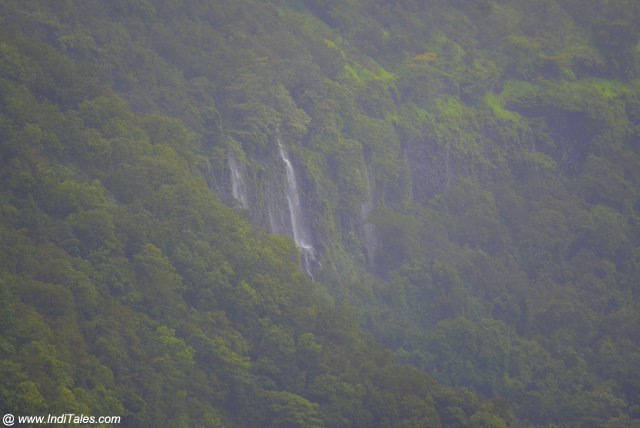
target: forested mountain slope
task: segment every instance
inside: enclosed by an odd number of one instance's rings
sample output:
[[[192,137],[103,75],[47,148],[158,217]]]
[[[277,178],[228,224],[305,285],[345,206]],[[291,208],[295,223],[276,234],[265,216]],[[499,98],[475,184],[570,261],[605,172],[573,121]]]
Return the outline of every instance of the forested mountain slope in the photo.
[[[16,1],[0,2],[0,407],[16,414],[77,413],[124,416],[124,426],[331,427],[640,427],[640,3],[632,0],[416,0]]]

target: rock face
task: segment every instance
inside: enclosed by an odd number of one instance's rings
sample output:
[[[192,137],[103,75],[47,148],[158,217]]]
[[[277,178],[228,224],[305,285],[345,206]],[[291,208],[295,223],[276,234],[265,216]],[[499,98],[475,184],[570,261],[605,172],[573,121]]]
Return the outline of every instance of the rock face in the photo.
[[[370,154],[364,144],[354,144],[353,140],[345,142],[345,147],[336,146],[331,154],[317,153],[329,149],[291,141],[280,135],[273,136],[264,150],[254,151],[235,148],[227,153],[227,170],[220,175],[227,177],[225,193],[233,197],[231,204],[246,211],[253,224],[275,234],[290,236],[300,250],[302,267],[312,278],[329,256],[335,259],[348,259],[345,263],[358,265],[375,273],[380,273],[375,261],[382,247],[376,224],[376,211],[383,207],[395,209],[404,205],[424,206],[458,179],[466,177],[478,178],[483,154],[470,154],[467,146],[430,136],[426,131],[419,139],[407,140],[378,157]]]
[[[247,209],[254,225],[264,228],[272,233],[291,237],[300,251],[302,267],[307,274],[313,278],[313,274],[321,265],[314,239],[314,234],[310,227],[311,222],[305,202],[307,198],[305,188],[299,184],[298,173],[293,160],[281,138],[274,138],[275,150],[259,159],[250,160],[246,163],[240,163],[230,151],[227,153],[228,185],[227,193],[233,196],[233,204],[238,208]]]
[[[328,161],[311,164],[319,149],[289,142],[277,134],[270,141],[268,148],[256,154],[249,151],[237,154],[237,147],[227,153],[227,170],[223,174],[227,187],[223,192],[233,197],[230,204],[247,211],[253,224],[275,234],[290,236],[300,250],[302,267],[311,278],[320,269],[329,251],[347,255],[349,260],[373,272],[378,272],[375,260],[381,248],[375,222],[375,213],[378,208],[406,204],[425,205],[460,177],[476,177],[473,157],[465,155],[460,148],[449,148],[452,144],[427,136],[420,139],[406,141],[385,155],[385,160],[371,158],[363,145],[350,146],[344,154],[337,152],[327,157]],[[392,163],[393,170],[382,162]]]

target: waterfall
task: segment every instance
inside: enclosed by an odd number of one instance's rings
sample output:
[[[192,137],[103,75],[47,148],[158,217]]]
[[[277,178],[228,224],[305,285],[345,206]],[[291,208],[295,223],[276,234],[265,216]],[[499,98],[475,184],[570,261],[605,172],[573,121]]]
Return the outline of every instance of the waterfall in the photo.
[[[231,173],[231,187],[232,195],[239,203],[242,208],[249,208],[247,193],[248,195],[246,182],[243,175],[238,162],[234,156],[228,153],[228,163]]]
[[[294,241],[301,252],[303,265],[308,274],[313,278],[311,271],[311,267],[317,262],[315,249],[312,245],[308,231],[304,224],[304,217],[301,204],[295,172],[291,161],[282,143],[278,140],[279,155],[285,165],[287,185],[285,191],[289,212],[292,232]]]
[[[369,195],[368,199],[361,205],[360,212],[360,218],[362,226],[362,241],[365,248],[367,260],[370,266],[373,266],[375,262],[375,257],[377,244],[377,240],[375,226],[367,221],[375,207],[375,192],[372,186],[368,173],[366,174],[367,182],[367,187]]]

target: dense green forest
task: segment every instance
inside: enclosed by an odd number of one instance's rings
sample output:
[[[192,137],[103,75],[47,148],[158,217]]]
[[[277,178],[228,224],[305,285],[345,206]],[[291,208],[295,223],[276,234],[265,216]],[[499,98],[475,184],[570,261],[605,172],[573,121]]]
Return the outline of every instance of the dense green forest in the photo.
[[[640,428],[640,2],[633,0],[0,0],[0,411],[20,415],[62,414],[123,415],[123,427],[459,427]]]

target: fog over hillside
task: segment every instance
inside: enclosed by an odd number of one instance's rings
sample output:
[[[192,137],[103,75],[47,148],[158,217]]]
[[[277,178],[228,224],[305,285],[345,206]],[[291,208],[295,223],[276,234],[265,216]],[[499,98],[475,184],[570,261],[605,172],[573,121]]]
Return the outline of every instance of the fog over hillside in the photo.
[[[166,427],[593,428],[640,427],[640,3],[636,0],[0,0],[0,409],[5,416],[48,415],[120,416],[120,423],[97,423],[89,426]]]

